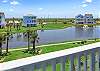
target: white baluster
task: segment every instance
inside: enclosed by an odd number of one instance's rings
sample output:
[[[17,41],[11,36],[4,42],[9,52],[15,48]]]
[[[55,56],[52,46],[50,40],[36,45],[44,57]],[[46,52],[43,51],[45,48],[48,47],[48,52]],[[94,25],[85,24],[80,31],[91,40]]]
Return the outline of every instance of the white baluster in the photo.
[[[77,54],[78,58],[78,71],[81,71],[81,54],[83,53],[79,53]]]
[[[74,68],[74,56],[72,55],[70,55],[70,71],[75,71],[73,70]]]
[[[52,71],[56,71],[56,60],[52,60],[51,62],[52,66]]]
[[[65,71],[66,70],[65,68],[66,64],[65,66],[66,62],[66,57],[61,57],[61,71]]]
[[[85,51],[84,54],[85,59],[84,64],[84,71],[87,71],[87,59],[88,51]]]
[[[44,62],[42,66],[43,67],[43,71],[46,71],[46,62]]]
[[[98,49],[97,58],[97,63],[98,67],[97,65],[97,70],[100,71],[100,48]]]
[[[91,52],[91,60],[90,67],[90,71],[95,71],[95,51],[93,49]]]

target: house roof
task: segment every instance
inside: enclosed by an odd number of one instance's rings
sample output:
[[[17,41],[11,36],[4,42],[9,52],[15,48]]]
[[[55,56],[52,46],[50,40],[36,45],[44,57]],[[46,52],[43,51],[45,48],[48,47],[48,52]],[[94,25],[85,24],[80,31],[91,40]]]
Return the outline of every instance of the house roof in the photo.
[[[85,17],[81,14],[80,14],[75,17],[77,18],[81,18]]]

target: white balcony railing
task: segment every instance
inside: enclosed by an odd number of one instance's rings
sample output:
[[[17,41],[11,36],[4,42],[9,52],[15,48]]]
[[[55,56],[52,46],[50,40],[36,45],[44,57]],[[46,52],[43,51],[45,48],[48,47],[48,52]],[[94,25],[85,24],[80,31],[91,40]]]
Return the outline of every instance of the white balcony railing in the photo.
[[[100,71],[99,65],[100,61],[99,62],[100,58],[100,42],[96,43],[95,43],[87,45],[77,47],[69,49],[58,51],[49,53],[36,56],[30,57],[25,58],[12,61],[1,63],[0,64],[0,71],[35,71],[35,69],[41,69],[43,71],[57,71],[56,68],[57,70],[56,66],[59,62],[60,66],[60,70],[59,71]],[[69,67],[66,68],[66,62],[68,58],[69,60]],[[81,62],[82,64],[81,59],[82,56],[84,56],[83,61],[83,70],[82,69]],[[52,65],[51,66],[51,70],[48,70],[48,64]],[[75,66],[75,57],[77,58],[76,61],[77,59],[76,63],[77,62]],[[89,58],[88,56],[89,54]],[[67,69],[68,68],[70,69]]]

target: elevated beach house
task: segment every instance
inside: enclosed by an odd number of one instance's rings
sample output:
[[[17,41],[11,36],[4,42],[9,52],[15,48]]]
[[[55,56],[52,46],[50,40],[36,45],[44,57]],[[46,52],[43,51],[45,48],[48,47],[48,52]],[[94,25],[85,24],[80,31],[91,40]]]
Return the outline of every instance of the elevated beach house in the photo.
[[[95,22],[92,14],[88,14],[82,15],[80,14],[76,16],[75,19],[75,23],[78,24],[95,24]]]
[[[0,12],[0,28],[2,28],[5,24],[5,16],[4,12]]]
[[[30,27],[38,25],[37,24],[37,17],[31,14],[27,14],[29,15],[23,16],[23,20],[24,26],[25,26],[29,27],[30,25]]]

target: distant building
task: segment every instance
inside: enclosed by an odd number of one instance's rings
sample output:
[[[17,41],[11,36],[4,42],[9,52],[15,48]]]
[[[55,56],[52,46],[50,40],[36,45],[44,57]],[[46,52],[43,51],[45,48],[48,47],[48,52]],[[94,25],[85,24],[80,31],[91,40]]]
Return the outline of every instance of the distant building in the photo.
[[[76,16],[75,19],[75,23],[78,24],[84,24],[84,16],[80,14]]]
[[[5,24],[5,16],[3,12],[0,12],[0,28],[2,28]]]
[[[95,24],[95,22],[92,14],[85,14],[84,16],[80,14],[76,16],[75,19],[75,23],[78,24]]]
[[[30,14],[31,15],[23,16],[24,27],[25,26],[29,27],[30,25],[30,27],[38,25],[37,24],[37,17]]]

